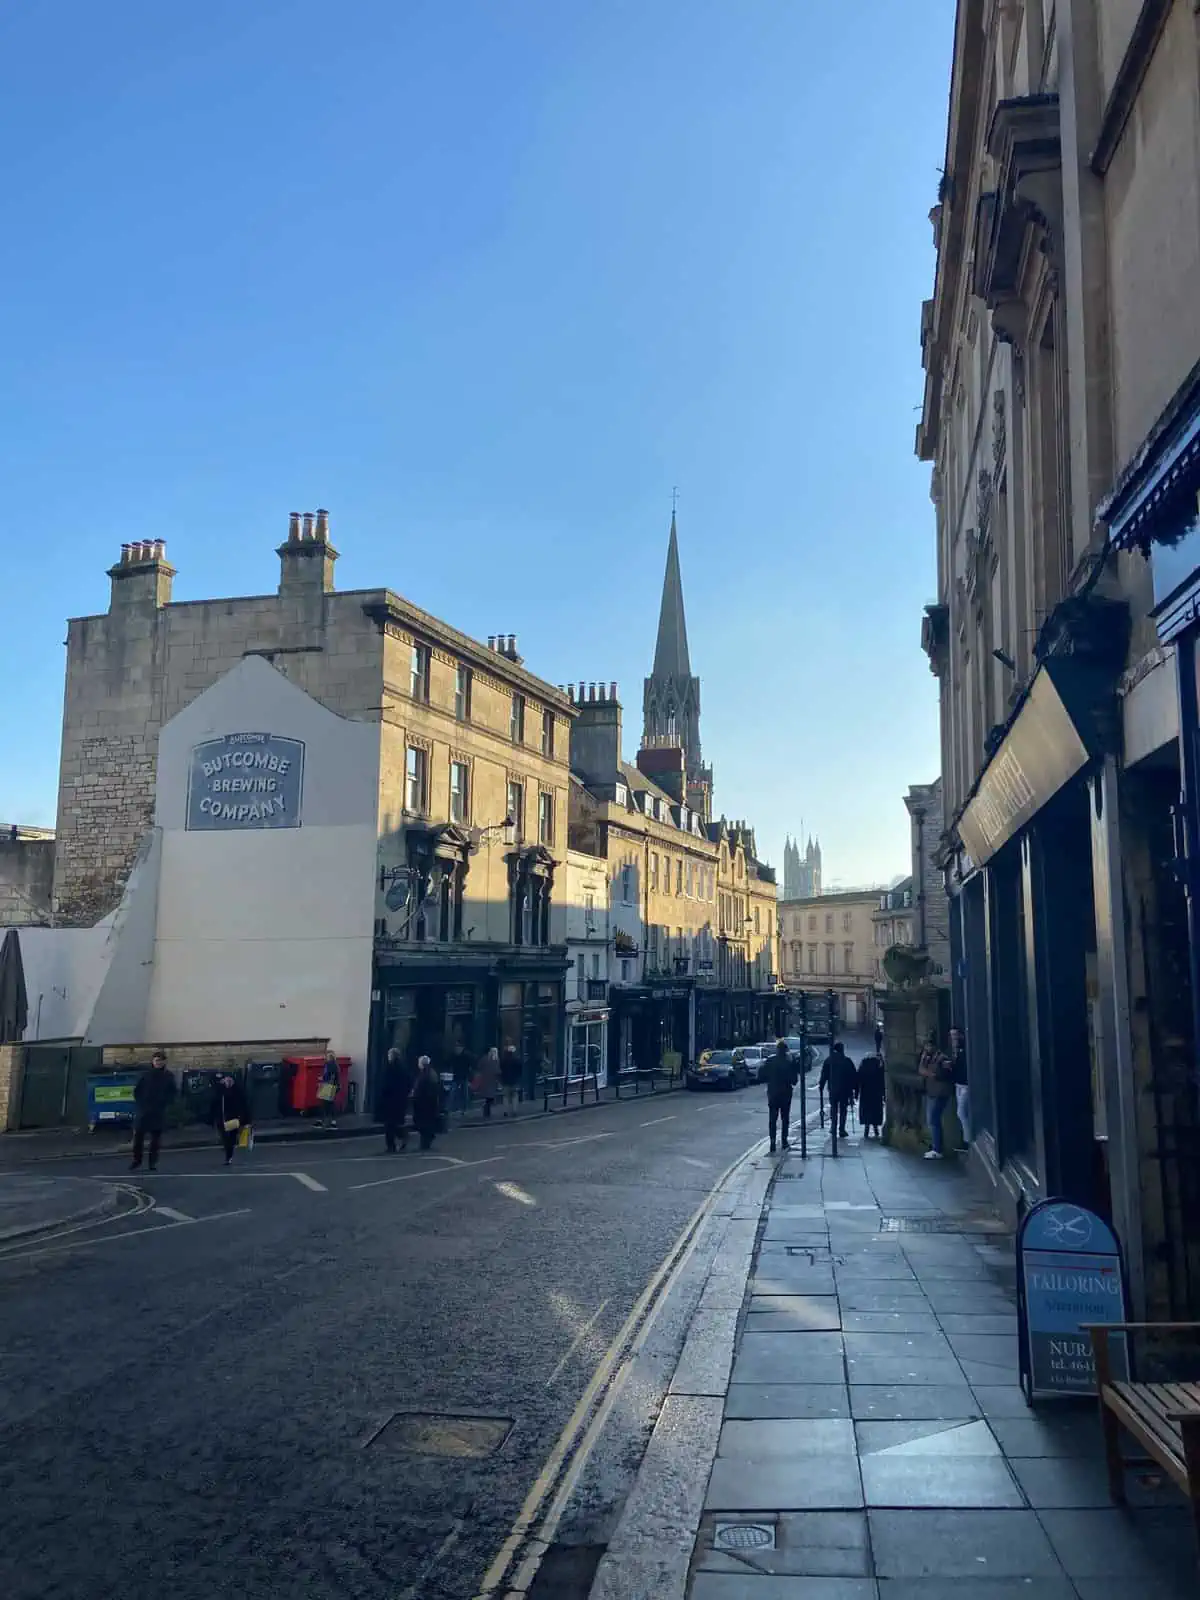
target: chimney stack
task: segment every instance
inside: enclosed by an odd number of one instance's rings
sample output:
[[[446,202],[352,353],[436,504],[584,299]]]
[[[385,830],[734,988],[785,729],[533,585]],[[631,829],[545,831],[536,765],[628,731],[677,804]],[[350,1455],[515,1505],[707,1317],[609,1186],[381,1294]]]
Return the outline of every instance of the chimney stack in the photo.
[[[165,541],[158,539],[122,543],[118,562],[107,571],[111,581],[110,612],[144,606],[155,608],[170,604],[174,571],[167,562]]]
[[[279,593],[297,593],[324,594],[334,592],[333,570],[338,554],[329,541],[329,512],[322,507],[315,512],[289,513],[288,539],[276,549],[281,561]]]
[[[605,694],[605,684],[589,680],[579,680],[577,684],[568,684],[566,693],[577,712],[570,729],[570,764],[586,784],[600,790],[611,789],[618,778],[622,735],[622,710],[615,693]]]

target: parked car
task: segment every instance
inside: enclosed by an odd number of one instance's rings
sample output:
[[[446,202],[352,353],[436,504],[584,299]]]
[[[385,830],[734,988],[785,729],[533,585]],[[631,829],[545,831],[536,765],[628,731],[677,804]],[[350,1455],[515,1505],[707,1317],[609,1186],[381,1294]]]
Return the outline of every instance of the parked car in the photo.
[[[758,1083],[765,1081],[765,1071],[767,1062],[776,1049],[773,1042],[765,1043],[743,1047],[739,1053],[748,1071],[750,1081]]]
[[[815,1063],[817,1054],[815,1048],[811,1045],[807,1045],[801,1036],[786,1036],[785,1041],[794,1062],[807,1074]]]
[[[733,1090],[747,1086],[750,1081],[749,1071],[744,1060],[740,1059],[744,1052],[725,1049],[705,1051],[696,1065],[688,1070],[686,1084],[689,1091],[707,1088]]]

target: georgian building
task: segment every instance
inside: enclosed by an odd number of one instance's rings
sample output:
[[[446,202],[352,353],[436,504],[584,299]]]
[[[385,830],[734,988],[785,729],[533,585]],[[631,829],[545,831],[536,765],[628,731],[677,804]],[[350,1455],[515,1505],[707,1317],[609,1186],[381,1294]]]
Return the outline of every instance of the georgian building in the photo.
[[[920,318],[926,389],[916,448],[932,466],[939,588],[921,634],[940,688],[945,828],[939,859],[950,889],[954,1019],[967,1030],[975,1165],[1014,1212],[1049,1194],[1064,1195],[1109,1217],[1123,1243],[1135,1309],[1171,1317],[1200,1310],[1200,1133],[1195,922],[1197,891],[1195,624],[1200,558],[1192,556],[1200,475],[1200,86],[1192,0],[1097,6],[1092,0],[958,0],[943,181],[931,216],[937,249],[936,282]]]
[[[790,989],[824,993],[831,989],[839,996],[841,1020],[848,1027],[864,1027],[874,1018],[873,992],[876,954],[874,917],[882,890],[869,888],[780,901],[778,909],[783,961],[781,977]]]
[[[176,603],[163,544],[126,546],[112,569],[109,611],[70,622],[54,887],[59,922],[89,927],[111,911],[116,919],[87,1032],[88,1043],[229,1044],[231,1058],[268,1055],[272,1040],[325,1041],[351,1058],[359,1105],[369,1102],[374,1073],[389,1046],[442,1058],[459,1039],[473,1051],[510,1042],[534,1059],[562,1061],[566,922],[561,864],[567,849],[571,700],[525,667],[512,634],[477,642],[388,589],[336,592],[328,515],[291,516],[275,595]]]

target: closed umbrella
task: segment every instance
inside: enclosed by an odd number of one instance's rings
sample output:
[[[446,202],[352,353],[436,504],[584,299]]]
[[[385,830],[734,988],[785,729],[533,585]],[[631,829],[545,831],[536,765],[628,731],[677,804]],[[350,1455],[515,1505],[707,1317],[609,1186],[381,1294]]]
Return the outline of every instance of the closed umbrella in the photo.
[[[0,1043],[14,1043],[22,1040],[28,1017],[27,994],[18,931],[9,928],[0,947]]]

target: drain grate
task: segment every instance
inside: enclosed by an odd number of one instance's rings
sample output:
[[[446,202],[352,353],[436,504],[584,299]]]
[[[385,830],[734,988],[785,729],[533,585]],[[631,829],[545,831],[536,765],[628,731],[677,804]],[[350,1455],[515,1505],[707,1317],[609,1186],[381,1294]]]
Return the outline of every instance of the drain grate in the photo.
[[[997,1219],[979,1217],[967,1218],[957,1218],[946,1215],[926,1215],[917,1216],[889,1216],[880,1218],[879,1231],[885,1233],[944,1234],[990,1237],[1006,1234],[1009,1230]]]
[[[785,1171],[778,1171],[775,1175],[775,1182],[779,1181],[798,1180],[804,1177],[804,1171],[793,1172]]]
[[[738,1523],[718,1523],[714,1530],[713,1548],[717,1550],[740,1551],[774,1549],[776,1545],[775,1525]]]
[[[378,1444],[409,1454],[454,1459],[484,1459],[500,1451],[515,1426],[513,1418],[494,1414],[418,1412],[402,1412],[394,1413],[367,1442],[367,1447]]]

